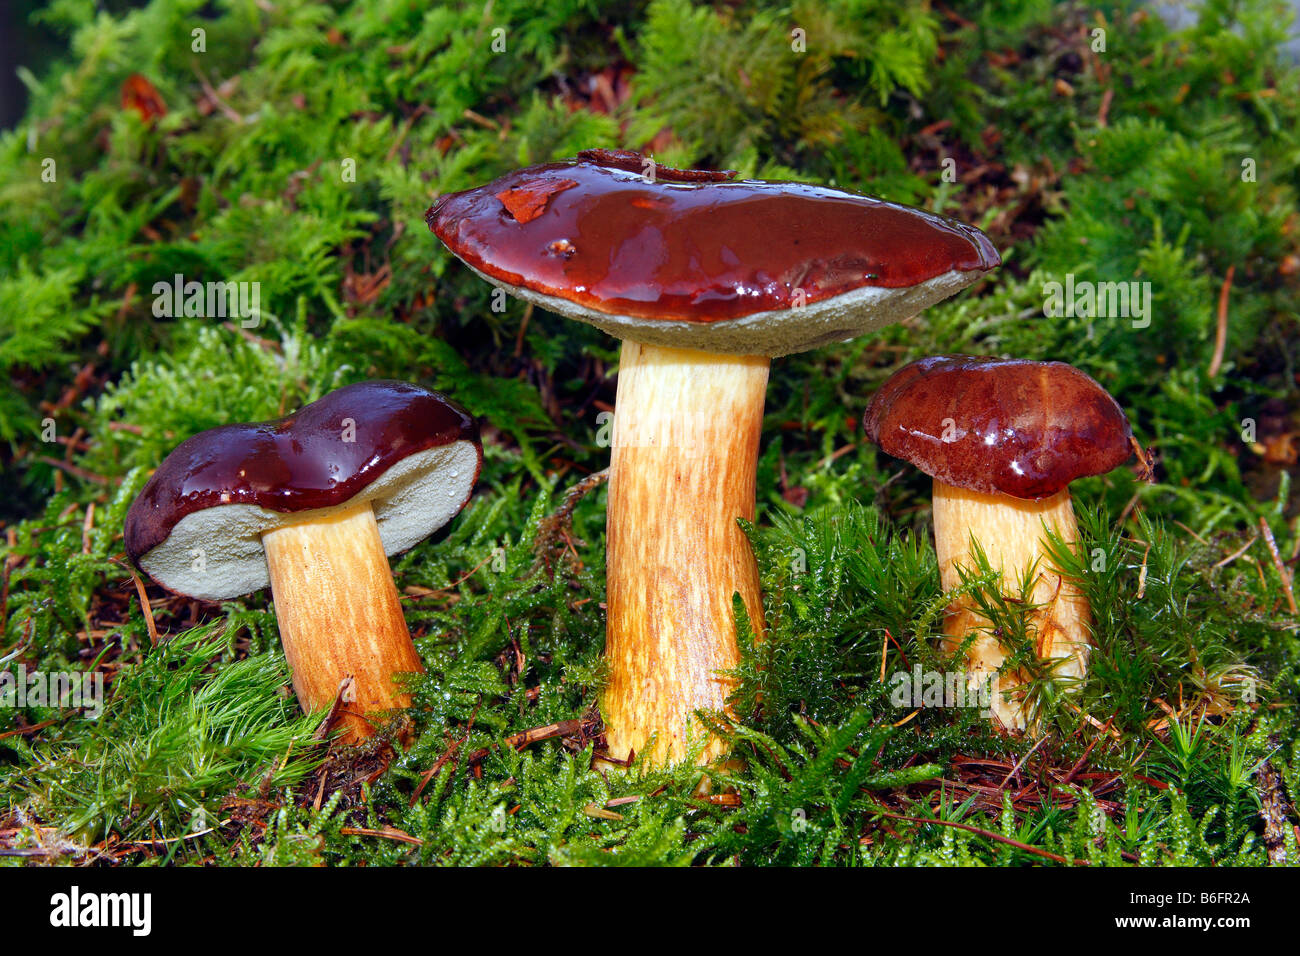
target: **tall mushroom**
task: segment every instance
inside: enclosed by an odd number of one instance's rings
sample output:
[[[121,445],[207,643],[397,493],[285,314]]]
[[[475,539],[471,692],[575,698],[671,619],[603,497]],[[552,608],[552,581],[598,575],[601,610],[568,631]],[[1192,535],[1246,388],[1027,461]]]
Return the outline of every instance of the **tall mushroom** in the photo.
[[[426,216],[430,227],[451,251],[491,283],[555,313],[589,323],[622,339],[607,517],[607,655],[612,675],[602,703],[611,753],[622,758],[654,741],[652,760],[682,759],[693,714],[699,708],[722,710],[733,686],[721,672],[738,664],[732,600],[738,592],[760,634],[763,618],[756,563],[736,518],[754,519],[756,462],[770,358],[843,340],[906,318],[961,289],[1000,263],[996,250],[979,230],[917,210],[834,189],[794,183],[731,180],[735,173],[672,169],[625,151],[589,150],[575,160],[521,169],[484,186],[442,197]],[[723,752],[713,739],[702,749],[702,763]]]
[[[1150,467],[1120,406],[1094,379],[1065,363],[950,355],[921,359],[898,370],[873,396],[864,419],[865,433],[888,454],[906,460],[933,478],[933,522],[942,586],[947,592],[961,585],[959,569],[976,570],[975,543],[983,550],[990,568],[1001,575],[1003,593],[1033,607],[1027,616],[1037,655],[1066,690],[1086,675],[1091,645],[1089,604],[1076,581],[1062,574],[1044,547],[1048,530],[1073,547],[1079,534],[1067,485],[1076,478],[1108,472],[1125,462],[1135,450],[1145,471]],[[1028,675],[1018,672],[999,674],[1006,652],[972,594],[957,596],[948,609],[944,625],[947,648],[954,653],[968,638],[967,673],[972,689],[992,684],[992,715],[1006,729],[1022,730],[1032,723],[1034,707],[1024,692]],[[1025,593],[1019,590],[1022,580],[1033,581]]]
[[[222,426],[186,439],[165,459],[128,510],[124,531],[127,554],[137,567],[170,591],[213,602],[271,587],[283,646],[300,706],[311,713],[330,706],[343,689],[342,740],[352,743],[373,733],[365,715],[409,706],[410,699],[393,684],[395,674],[424,670],[405,623],[387,556],[410,548],[454,517],[467,502],[482,463],[476,425],[466,412],[437,393],[402,382],[370,381],[344,387],[284,418],[271,422]]]

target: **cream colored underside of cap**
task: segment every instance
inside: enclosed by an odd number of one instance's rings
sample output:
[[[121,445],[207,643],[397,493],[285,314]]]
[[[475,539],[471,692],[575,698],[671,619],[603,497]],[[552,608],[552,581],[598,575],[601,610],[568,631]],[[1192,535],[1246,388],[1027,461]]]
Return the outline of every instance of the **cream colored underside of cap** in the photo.
[[[283,514],[250,504],[229,504],[192,512],[176,524],[169,538],[142,557],[139,564],[153,579],[169,590],[204,600],[224,600],[260,590],[271,583],[260,535],[271,529],[325,515],[362,500],[371,501],[386,554],[391,555],[409,549],[452,519],[468,500],[476,475],[477,455],[473,444],[462,440],[408,456],[395,464],[341,506]]]
[[[837,341],[844,341],[906,319],[965,288],[985,273],[978,271],[949,271],[915,286],[903,288],[863,287],[825,300],[786,310],[759,312],[739,318],[709,322],[653,320],[597,311],[565,299],[506,284],[474,269],[483,279],[547,310],[588,323],[620,339],[661,346],[730,354],[779,356],[813,349]]]

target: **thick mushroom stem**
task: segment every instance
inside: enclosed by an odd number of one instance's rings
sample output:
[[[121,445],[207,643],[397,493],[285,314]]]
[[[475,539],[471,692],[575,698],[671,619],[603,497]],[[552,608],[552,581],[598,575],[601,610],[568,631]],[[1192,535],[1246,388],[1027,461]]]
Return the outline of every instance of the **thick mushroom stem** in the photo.
[[[763,618],[757,567],[750,545],[735,519],[755,516],[755,480],[761,422],[770,361],[767,357],[723,355],[627,342],[622,345],[607,509],[607,657],[612,674],[602,705],[611,754],[621,759],[644,751],[654,737],[650,759],[659,764],[685,758],[691,733],[702,733],[692,715],[698,708],[722,710],[734,682],[717,672],[738,665],[732,594],[740,593],[756,631],[761,633]],[[703,764],[725,752],[721,741],[711,737],[699,758]]]
[[[1000,494],[988,494],[953,486],[936,479],[933,488],[933,516],[942,587],[947,591],[960,585],[958,565],[972,572],[978,565],[971,553],[972,538],[981,546],[992,569],[1001,573],[1003,594],[1036,606],[1029,614],[1029,635],[1035,640],[1038,657],[1050,664],[1052,675],[1068,682],[1080,680],[1087,671],[1090,648],[1090,608],[1076,581],[1063,575],[1045,551],[1045,526],[1073,547],[1079,536],[1068,488],[1042,500],[1022,499]],[[944,627],[948,651],[955,651],[970,634],[976,634],[966,653],[969,687],[982,687],[995,675],[1005,658],[1004,649],[971,595],[963,595],[949,606]],[[1033,722],[1032,706],[1024,695],[1025,674],[1005,673],[992,681],[991,714],[1006,729],[1023,730]],[[1033,577],[1029,593],[1020,593],[1020,584],[1032,568]]]
[[[424,670],[409,634],[371,503],[364,501],[312,513],[301,521],[262,534],[281,639],[300,706],[308,714],[332,706],[346,677],[354,679],[350,688],[344,689],[340,721],[343,743],[354,743],[371,735],[374,728],[362,715],[408,707],[411,699],[394,685],[395,674]]]

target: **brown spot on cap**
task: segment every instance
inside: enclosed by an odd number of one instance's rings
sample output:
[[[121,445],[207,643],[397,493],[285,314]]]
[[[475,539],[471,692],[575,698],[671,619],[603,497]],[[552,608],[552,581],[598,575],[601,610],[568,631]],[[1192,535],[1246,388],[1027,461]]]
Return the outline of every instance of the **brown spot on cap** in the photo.
[[[1076,478],[1108,472],[1126,461],[1135,447],[1127,417],[1116,402],[1092,377],[1065,363],[951,355],[925,358],[900,368],[873,396],[864,418],[865,433],[888,454],[905,460],[947,485],[1034,500],[1056,494]]]
[[[522,224],[530,222],[542,214],[553,196],[560,192],[578,185],[572,180],[554,180],[536,179],[496,194],[513,219]]]

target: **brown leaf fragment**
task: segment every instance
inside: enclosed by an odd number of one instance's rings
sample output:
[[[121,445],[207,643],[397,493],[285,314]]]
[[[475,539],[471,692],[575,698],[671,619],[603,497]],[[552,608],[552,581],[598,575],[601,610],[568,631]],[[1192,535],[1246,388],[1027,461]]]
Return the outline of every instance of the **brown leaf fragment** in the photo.
[[[152,83],[141,74],[135,73],[127,77],[121,88],[121,106],[125,109],[133,109],[147,122],[166,115],[167,109],[159,93]]]
[[[522,224],[531,222],[543,213],[553,196],[577,185],[575,181],[566,179],[551,181],[536,179],[525,182],[520,186],[495,195],[512,217]]]

